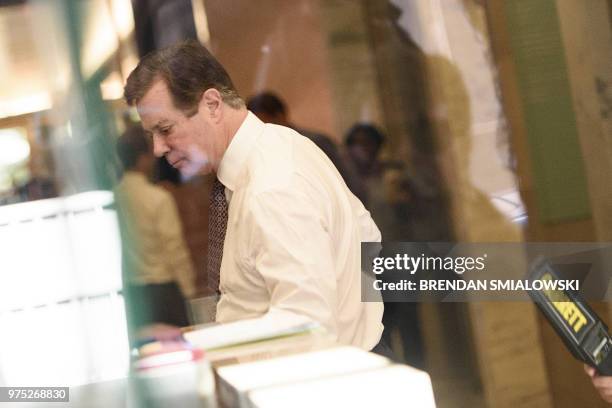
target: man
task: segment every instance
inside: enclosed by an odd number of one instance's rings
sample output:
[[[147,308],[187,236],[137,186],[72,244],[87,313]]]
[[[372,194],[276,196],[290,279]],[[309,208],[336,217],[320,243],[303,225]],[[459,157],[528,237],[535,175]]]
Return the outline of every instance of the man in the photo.
[[[226,322],[266,315],[271,319],[290,313],[303,315],[321,323],[341,344],[353,344],[369,351],[377,345],[381,336],[383,306],[381,302],[362,303],[360,299],[360,242],[365,241],[380,241],[380,233],[362,204],[352,195],[329,159],[308,139],[298,136],[292,129],[272,124],[265,124],[247,110],[225,70],[207,50],[195,41],[189,41],[159,51],[144,58],[130,75],[125,88],[125,96],[129,105],[136,105],[144,127],[153,139],[155,156],[163,156],[186,177],[214,172],[218,180],[212,194],[209,245],[209,282],[213,282],[220,271],[219,296],[215,321]]]
[[[142,129],[138,126],[129,129],[117,140],[117,152],[125,170],[121,181],[116,188],[122,240],[122,258],[125,294],[129,320],[131,329],[138,329],[157,323],[162,323],[177,326],[189,325],[184,298],[193,296],[195,291],[193,266],[183,237],[181,225],[175,203],[170,193],[148,181],[148,177],[151,173],[154,161],[148,140]]]

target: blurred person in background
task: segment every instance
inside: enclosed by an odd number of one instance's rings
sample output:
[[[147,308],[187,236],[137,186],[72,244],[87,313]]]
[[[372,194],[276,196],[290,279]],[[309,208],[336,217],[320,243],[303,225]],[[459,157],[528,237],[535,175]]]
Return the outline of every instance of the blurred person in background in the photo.
[[[424,219],[421,207],[424,202],[403,163],[394,161],[385,163],[381,176],[381,196],[374,200],[370,209],[373,217],[380,228],[383,238],[383,247],[390,242],[415,242],[427,240],[429,223]],[[383,336],[388,344],[392,343],[406,364],[425,370],[425,352],[420,324],[418,303],[404,299],[399,296],[391,300],[385,299],[385,312],[383,318],[385,329]],[[393,338],[394,334],[401,344],[393,344]],[[394,275],[387,273],[387,278]],[[394,250],[387,256],[392,256]],[[384,248],[381,254],[385,254]]]
[[[383,244],[383,255],[386,250],[386,243],[403,242],[426,242],[440,239],[435,226],[428,217],[427,208],[431,201],[413,179],[404,163],[397,161],[384,161],[380,159],[380,153],[384,145],[386,137],[375,125],[368,123],[357,123],[350,128],[345,137],[345,146],[351,171],[358,175],[363,186],[362,199],[381,231]],[[385,298],[384,327],[383,338],[387,344],[392,344],[398,356],[402,357],[405,363],[425,370],[425,353],[420,324],[418,303],[394,296],[393,300]],[[392,343],[394,338],[400,341],[396,344]],[[387,278],[391,279],[392,274],[386,274]],[[389,256],[393,253],[391,248]]]
[[[58,196],[56,186],[52,178],[45,176],[34,176],[27,181],[27,182],[16,189],[21,201],[23,202],[56,197]]]
[[[184,240],[181,223],[173,197],[169,192],[151,183],[149,179],[153,169],[154,159],[148,139],[141,126],[132,126],[117,140],[117,152],[124,169],[124,174],[115,191],[117,199],[122,243],[122,265],[128,321],[132,330],[156,323],[162,323],[175,326],[184,326],[189,325],[185,300],[195,293],[193,266]]]
[[[168,163],[164,157],[156,159],[154,171],[153,182],[170,192],[175,200],[183,228],[183,233],[194,266],[196,278],[195,279],[197,296],[209,296],[213,294],[207,291],[208,285],[206,281],[206,275],[208,235],[208,201],[214,180],[212,176],[199,177],[191,180],[183,181],[179,171]]]
[[[382,178],[384,166],[379,157],[380,152],[385,140],[383,133],[374,125],[367,123],[357,123],[350,128],[346,134],[344,140],[347,157],[347,163],[351,171],[359,180],[362,187],[359,191],[355,193],[361,200],[370,211],[377,201],[384,200],[382,188]]]

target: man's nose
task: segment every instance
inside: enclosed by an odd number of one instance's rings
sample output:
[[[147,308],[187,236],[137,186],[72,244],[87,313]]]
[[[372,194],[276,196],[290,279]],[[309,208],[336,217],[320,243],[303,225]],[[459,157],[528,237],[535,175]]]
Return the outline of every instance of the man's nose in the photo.
[[[153,151],[155,156],[158,157],[163,157],[166,153],[170,151],[170,149],[165,141],[162,137],[155,135],[153,137]]]

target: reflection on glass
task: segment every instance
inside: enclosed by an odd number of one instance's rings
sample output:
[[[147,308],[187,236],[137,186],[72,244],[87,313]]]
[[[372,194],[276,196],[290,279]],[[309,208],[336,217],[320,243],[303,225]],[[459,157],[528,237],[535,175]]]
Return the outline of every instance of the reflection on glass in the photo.
[[[26,1],[0,7],[1,33],[5,34],[1,43],[0,67],[5,74],[0,80],[0,246],[2,253],[0,276],[0,385],[31,386],[70,386],[124,377],[128,368],[127,326],[122,293],[120,242],[113,195],[110,191],[115,175],[112,145],[117,123],[107,109],[121,97],[123,77],[122,64],[134,56],[125,42],[132,39],[133,23],[130,0],[88,0],[84,1]]]
[[[108,192],[90,192],[66,198],[57,198],[0,207],[0,245],[3,249],[3,263],[0,290],[0,327],[4,328],[0,341],[0,359],[4,379],[7,384],[32,385],[74,385],[121,377],[127,372],[127,338],[125,316],[121,294],[120,250],[116,212],[108,207],[112,202],[112,194]]]

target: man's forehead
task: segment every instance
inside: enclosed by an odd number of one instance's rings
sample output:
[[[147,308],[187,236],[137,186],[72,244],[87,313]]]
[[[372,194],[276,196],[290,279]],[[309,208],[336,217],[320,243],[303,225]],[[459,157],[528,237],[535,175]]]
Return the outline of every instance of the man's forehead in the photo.
[[[167,120],[174,113],[174,109],[170,95],[164,82],[162,81],[157,81],[136,104],[136,108],[145,128],[146,129],[154,126],[163,120]]]
[[[163,112],[164,110],[168,110],[173,107],[171,95],[165,82],[158,79],[136,104],[139,113],[144,113],[146,114]]]
[[[163,124],[166,120],[165,116],[161,110],[153,108],[145,107],[141,108],[138,104],[137,107],[138,113],[140,117],[142,126],[145,131],[150,132],[155,128]]]
[[[138,103],[136,107],[139,115],[143,119],[158,120],[164,117],[169,111],[163,107],[158,105],[148,104],[144,104]]]

